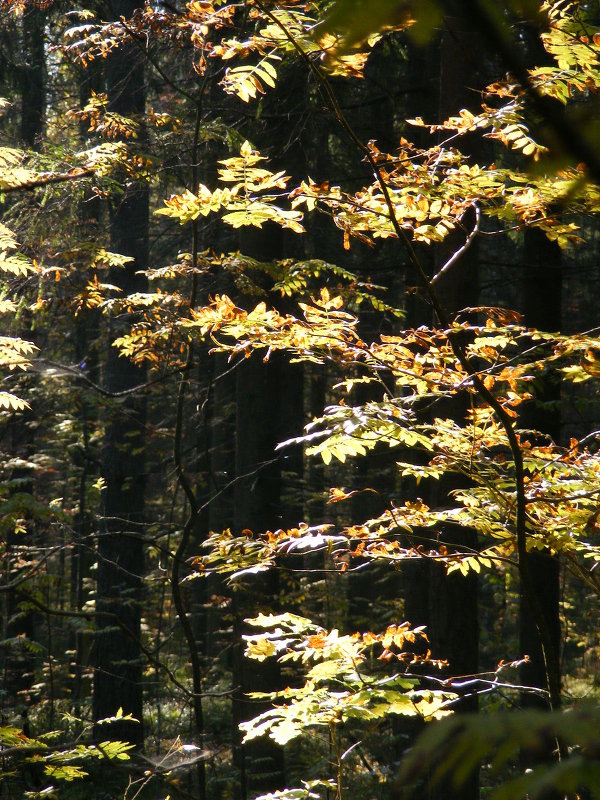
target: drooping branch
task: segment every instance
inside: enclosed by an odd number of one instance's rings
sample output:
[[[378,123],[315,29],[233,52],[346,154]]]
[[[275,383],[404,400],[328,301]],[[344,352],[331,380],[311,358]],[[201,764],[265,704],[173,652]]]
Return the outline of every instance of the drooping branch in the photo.
[[[63,173],[43,173],[29,180],[16,182],[13,184],[4,184],[0,183],[0,194],[6,194],[24,191],[32,191],[37,188],[42,188],[46,186],[61,183],[65,183],[87,177],[93,176],[98,170],[91,167],[85,168],[74,168]]]

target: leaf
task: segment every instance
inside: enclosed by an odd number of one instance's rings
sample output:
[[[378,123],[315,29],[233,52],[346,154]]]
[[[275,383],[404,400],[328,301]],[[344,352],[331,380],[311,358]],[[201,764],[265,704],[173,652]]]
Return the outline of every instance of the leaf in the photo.
[[[387,29],[403,30],[410,26],[414,21],[409,13],[407,13],[399,0],[372,0],[367,4],[362,3],[358,0],[334,0],[326,21],[326,28],[330,31],[342,31],[342,37],[337,46],[336,51],[346,54],[352,47],[365,41],[374,33]],[[422,20],[424,15],[419,15]]]
[[[319,682],[321,682],[338,676],[340,672],[340,665],[338,661],[324,661],[315,665],[307,672],[307,678]]]
[[[313,800],[311,799],[319,800],[319,795],[302,788],[292,788],[268,793],[256,797],[256,800]]]
[[[492,790],[491,797],[497,800],[528,796],[539,797],[551,790],[563,794],[585,785],[596,797],[600,789],[600,768],[594,757],[594,744],[597,740],[598,708],[593,706],[586,706],[565,712],[516,711],[448,718],[426,729],[402,761],[398,780],[413,782],[426,773],[435,785],[450,773],[459,789],[481,763],[490,760],[495,771],[500,770],[519,749],[534,750],[545,742],[560,739],[573,751],[573,756],[560,762],[539,764],[528,770],[526,774],[510,778]]]
[[[9,313],[14,313],[16,310],[16,305],[13,301],[5,299],[0,299],[0,314]]]
[[[267,658],[277,654],[277,649],[273,643],[266,638],[262,637],[248,642],[246,648],[245,653],[246,657],[259,661],[263,661]]]
[[[10,393],[0,391],[0,408],[16,411],[21,411],[30,409],[30,405],[25,401]]]
[[[140,722],[134,717],[130,713],[124,714],[123,710],[120,706],[114,716],[100,719],[95,722],[96,725],[109,724],[113,723],[117,721],[126,721],[138,723]],[[123,744],[121,743],[114,743],[117,744]]]
[[[130,759],[130,752],[135,746],[126,742],[116,740],[114,741],[104,741],[99,743],[95,749],[98,757],[104,757],[110,759],[115,759],[123,761]],[[136,722],[138,721],[129,714],[125,715],[122,714],[118,719]],[[103,722],[114,721],[110,718],[101,721]],[[91,754],[92,748],[87,751]]]
[[[256,618],[248,618],[244,620],[247,624],[257,627],[270,629],[276,627],[283,627],[288,630],[293,632],[300,633],[315,627],[314,623],[307,618],[292,613],[276,614],[265,614],[261,612]]]
[[[44,768],[44,772],[48,777],[69,782],[86,777],[88,773],[80,767],[64,764],[60,764],[56,765],[52,764],[47,764]]]
[[[277,74],[276,69],[272,61],[280,58],[277,54],[271,53],[255,65],[244,65],[233,68],[227,68],[220,84],[228,94],[235,94],[244,102],[248,102],[259,94],[265,94],[264,85],[274,88],[276,84]]]
[[[125,256],[114,252],[108,251],[103,248],[98,248],[93,252],[91,262],[94,266],[119,267],[124,267],[128,263],[132,263],[135,259],[130,256]]]

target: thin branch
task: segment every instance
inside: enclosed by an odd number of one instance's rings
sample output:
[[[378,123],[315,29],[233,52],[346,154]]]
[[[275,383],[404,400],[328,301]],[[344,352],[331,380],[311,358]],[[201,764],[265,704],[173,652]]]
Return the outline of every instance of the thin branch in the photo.
[[[17,184],[6,186],[0,185],[0,195],[23,191],[30,191],[53,184],[68,182],[82,178],[92,176],[98,171],[94,168],[76,168],[64,173],[55,173],[43,174],[36,178],[28,181],[24,181]]]
[[[83,611],[70,611],[62,609],[56,609],[46,605],[36,598],[21,590],[18,593],[23,596],[24,600],[32,605],[40,611],[48,615],[65,618],[84,619],[90,622],[101,616],[108,621],[112,622],[135,643],[151,664],[160,669],[169,679],[185,696],[193,699],[197,695],[180,682],[168,666],[158,659],[130,629],[124,624],[119,616],[111,612],[90,610],[89,612]],[[229,696],[233,690],[226,690],[222,692],[204,692],[199,697],[220,697]]]
[[[110,391],[95,383],[87,377],[80,367],[62,364],[45,358],[37,358],[32,363],[32,369],[36,371],[36,365],[40,364],[44,364],[51,368],[59,370],[67,376],[71,377],[85,384],[99,394],[105,397],[115,399],[124,397],[163,382],[171,377],[181,374],[182,370],[190,370],[194,365],[186,365],[165,373],[155,378],[127,389],[115,392]]]
[[[165,82],[169,86],[182,96],[189,100],[196,105],[198,102],[198,97],[187,91],[173,80],[162,68],[158,62],[149,52],[145,39],[136,33],[127,23],[124,17],[120,17],[120,22],[123,28],[139,50],[143,53],[144,57],[151,65],[158,74]]]
[[[440,269],[430,280],[432,286],[436,284],[439,279],[448,273],[451,269],[462,257],[470,247],[478,234],[480,229],[481,219],[481,212],[477,204],[473,205],[475,213],[475,222],[472,230],[468,235],[463,246],[456,250],[453,254]]]
[[[199,516],[200,508],[196,495],[185,473],[181,449],[183,436],[185,399],[188,382],[186,371],[193,365],[194,353],[192,341],[188,346],[186,369],[181,374],[177,401],[173,451],[174,464],[178,482],[187,498],[190,506],[189,516],[185,524],[181,539],[174,558],[171,573],[171,590],[174,603],[188,647],[192,672],[192,680],[194,692],[193,705],[196,732],[202,739],[204,736],[204,720],[201,696],[202,686],[201,665],[196,640],[190,619],[186,611],[180,584],[180,569],[194,528]],[[195,307],[198,284],[198,277],[196,272],[199,248],[199,232],[197,219],[192,224],[192,274],[189,303],[191,308]],[[201,100],[197,100],[192,159],[192,173],[193,189],[196,190],[198,183],[198,151],[202,110]],[[206,800],[206,789],[205,764],[202,760],[197,766],[199,799]]]

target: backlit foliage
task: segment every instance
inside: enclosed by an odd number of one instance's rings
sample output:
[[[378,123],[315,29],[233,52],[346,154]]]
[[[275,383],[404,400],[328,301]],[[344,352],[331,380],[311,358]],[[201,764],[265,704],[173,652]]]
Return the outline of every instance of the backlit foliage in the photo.
[[[458,697],[453,692],[419,689],[420,678],[407,674],[407,666],[416,664],[434,666],[427,656],[417,656],[410,652],[411,644],[420,639],[426,639],[423,629],[411,630],[407,624],[389,626],[384,633],[342,635],[336,630],[327,631],[307,619],[295,615],[259,616],[248,623],[261,629],[259,634],[246,636],[246,656],[260,661],[277,655],[281,664],[299,663],[308,669],[303,686],[266,694],[252,694],[257,699],[269,699],[275,701],[274,707],[241,726],[247,740],[267,734],[279,744],[284,744],[314,728],[330,728],[356,718],[374,721],[391,714],[437,719],[449,713],[449,704]],[[378,662],[392,662],[401,669],[382,675],[368,665],[370,653],[377,651]]]
[[[514,468],[505,429],[481,401],[448,342],[452,336],[464,336],[469,343],[466,351],[486,386],[511,419],[517,420],[519,405],[531,397],[526,387],[550,365],[574,381],[590,378],[598,337],[587,335],[566,336],[542,334],[505,321],[511,316],[501,309],[479,309],[493,315],[482,325],[458,321],[449,332],[420,328],[366,344],[357,334],[357,318],[341,309],[341,300],[325,291],[310,304],[302,304],[304,319],[282,316],[262,303],[250,312],[238,308],[226,297],[218,297],[211,306],[194,313],[185,326],[211,336],[216,348],[231,352],[232,358],[256,348],[270,352],[283,349],[304,360],[351,365],[355,373],[382,387],[383,399],[363,405],[351,404],[353,381],[349,380],[337,405],[327,407],[323,416],[308,423],[305,434],[292,442],[305,444],[307,454],[320,456],[326,464],[362,456],[377,446],[402,447],[404,460],[408,448],[420,455],[414,464],[399,461],[400,474],[421,480],[438,479],[444,474],[463,475],[472,486],[454,492],[455,508],[431,509],[421,502],[392,507],[381,517],[336,533],[331,540],[338,554],[343,547],[352,558],[398,560],[417,556],[413,549],[399,546],[399,539],[416,528],[442,529],[444,524],[452,523],[475,529],[490,540],[478,553],[444,553],[443,534],[439,550],[429,555],[463,572],[516,557]],[[587,559],[600,560],[600,549],[589,540],[590,524],[595,525],[600,459],[596,456],[595,434],[584,443],[573,440],[569,448],[537,443],[533,432],[518,432],[526,476],[527,546],[531,549],[551,548],[581,569]],[[465,424],[438,416],[425,423],[417,412],[420,403],[449,397],[459,392],[471,395],[471,405]],[[267,534],[264,551],[256,542],[239,541],[247,559],[254,550],[257,565],[271,563],[279,547],[287,553],[287,533],[278,540]]]
[[[302,215],[299,211],[283,209],[273,202],[285,188],[289,179],[283,172],[273,173],[257,165],[265,159],[258,152],[253,150],[250,143],[245,141],[240,150],[240,156],[227,159],[221,161],[222,167],[219,171],[219,178],[221,182],[232,185],[211,192],[207,187],[201,184],[196,195],[188,190],[183,195],[173,196],[164,202],[166,207],[156,212],[177,219],[181,224],[223,209],[227,212],[221,219],[234,228],[249,226],[261,227],[267,221],[274,222],[297,233],[301,233],[305,231],[300,222]]]
[[[89,252],[45,268],[20,254],[15,235],[0,224],[0,314],[17,314],[14,282],[48,276],[60,283],[76,273],[71,260],[84,265],[65,306],[74,316],[100,312],[134,321],[110,343],[125,358],[148,364],[151,377],[193,367],[200,342],[228,357],[232,368],[257,353],[265,361],[284,352],[295,362],[331,366],[339,378],[326,407],[279,448],[297,445],[327,466],[347,463],[378,449],[395,453],[398,495],[375,517],[270,531],[212,531],[194,561],[192,578],[222,576],[234,586],[285,562],[301,564],[310,554],[325,553],[339,573],[387,563],[392,569],[411,559],[429,558],[450,572],[466,574],[514,565],[528,593],[527,552],[546,551],[561,560],[597,593],[600,545],[598,544],[599,434],[596,430],[564,447],[520,425],[522,406],[533,398],[533,384],[548,373],[579,385],[600,379],[600,337],[597,329],[571,336],[528,329],[517,314],[502,308],[467,308],[449,318],[436,294],[436,283],[477,236],[504,236],[535,229],[564,248],[582,244],[581,217],[600,213],[600,193],[592,164],[554,143],[552,120],[539,121],[529,112],[536,97],[559,101],[556,106],[586,110],[600,89],[600,33],[589,26],[584,3],[509,3],[508,13],[529,12],[544,29],[542,39],[550,64],[487,86],[481,105],[473,109],[458,109],[447,121],[408,120],[419,134],[432,133],[429,147],[411,143],[408,132],[389,153],[376,142],[360,143],[334,97],[331,79],[361,78],[374,46],[386,36],[409,35],[422,42],[440,21],[445,4],[339,0],[333,3],[193,0],[179,11],[147,5],[127,20],[103,21],[92,10],[72,14],[60,53],[82,70],[124,44],[140,46],[151,58],[155,42],[180,48],[190,56],[189,69],[201,79],[219,65],[219,87],[229,103],[237,99],[259,119],[262,96],[276,88],[292,60],[304,69],[370,169],[363,186],[312,178],[294,181],[282,170],[271,171],[268,158],[239,132],[204,131],[197,122],[195,149],[204,136],[229,142],[229,157],[219,160],[215,178],[185,174],[174,192],[160,200],[154,219],[157,226],[174,221],[192,229],[193,253],[180,253],[172,263],[150,265],[144,272],[154,290],[127,295],[101,274],[110,268],[115,275],[128,259],[95,244]],[[323,730],[333,753],[341,732],[356,722],[377,726],[390,715],[410,715],[427,721],[450,715],[456,698],[451,679],[438,676],[443,664],[431,660],[425,631],[395,618],[384,630],[341,635],[297,614],[261,615],[246,622],[257,631],[245,636],[247,657],[302,668],[290,688],[254,696],[273,707],[240,725],[246,742],[263,735],[282,745]],[[84,182],[88,192],[104,199],[135,179],[157,186],[162,167],[144,152],[145,136],[180,135],[180,115],[157,106],[134,120],[112,111],[106,94],[96,93],[66,117],[73,127],[105,140],[40,167],[31,154],[0,147],[0,193],[40,191],[55,185]],[[231,229],[276,227],[301,236],[310,215],[325,215],[347,251],[356,241],[374,247],[380,239],[397,243],[400,263],[414,267],[438,319],[435,324],[399,330],[403,311],[387,303],[381,286],[318,258],[261,263],[240,253],[199,252],[197,223],[202,219],[225,222]],[[499,764],[527,740],[511,724],[498,719],[482,732],[485,722],[442,722],[416,751],[430,758],[449,730],[463,759],[468,743],[479,736],[479,755]],[[69,781],[85,774],[79,762],[91,758],[127,758],[127,746],[109,742],[49,754],[45,743],[10,728],[0,730],[2,748],[33,751],[49,779]],[[578,788],[568,768],[594,786],[600,783],[587,726],[578,738],[562,717],[556,724],[531,716],[531,730],[542,736],[549,723],[552,735],[564,736],[580,750],[548,779],[567,792]],[[37,348],[20,336],[0,336],[0,368],[4,379],[31,368]],[[268,798],[322,797],[324,791],[341,799],[343,782],[342,757],[336,773]],[[454,256],[429,280],[413,247],[458,241]],[[256,300],[243,308],[222,289],[205,303],[197,291],[199,280],[219,273]],[[461,148],[464,135],[488,138],[506,148],[496,161],[467,157]],[[361,331],[358,310],[361,304],[386,315],[395,325],[369,337]],[[439,505],[419,498],[420,488],[449,477],[457,488]],[[446,532],[460,525],[479,534],[478,548],[451,549]],[[9,392],[0,392],[0,416],[27,409],[27,403]],[[337,486],[330,488],[329,505],[343,503],[356,493]],[[517,789],[534,797],[541,770],[521,781]],[[451,747],[438,762],[438,773],[454,769],[458,758]],[[461,419],[444,411],[444,401],[458,399],[465,409]],[[238,18],[243,11],[250,21],[247,36],[238,36]],[[184,88],[185,100],[201,105],[204,87],[196,95]],[[42,295],[29,311],[42,314],[49,302]],[[420,772],[414,755],[407,759],[409,779]],[[432,546],[426,551],[416,541],[427,530]],[[580,114],[590,140],[597,128]],[[336,282],[335,290],[319,287],[325,276]]]

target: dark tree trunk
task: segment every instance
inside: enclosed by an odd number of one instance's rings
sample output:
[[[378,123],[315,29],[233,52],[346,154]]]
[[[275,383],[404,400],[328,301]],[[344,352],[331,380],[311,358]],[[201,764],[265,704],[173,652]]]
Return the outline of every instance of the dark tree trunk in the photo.
[[[93,560],[92,545],[95,529],[93,509],[87,507],[87,486],[89,477],[98,473],[97,456],[90,441],[90,433],[98,418],[98,403],[87,391],[81,391],[78,406],[82,435],[76,466],[80,469],[78,492],[78,509],[74,527],[74,536],[71,553],[70,599],[72,608],[79,612],[90,598],[84,587],[85,580],[89,578]],[[98,309],[82,309],[77,318],[75,337],[75,358],[79,367],[93,383],[98,384],[100,379],[98,344],[101,316]],[[72,649],[74,653],[72,693],[75,715],[79,717],[79,704],[84,694],[83,675],[89,661],[90,635],[77,629],[72,632]],[[101,234],[100,223],[104,202],[95,194],[88,192],[78,210],[81,226],[92,240],[99,239]],[[102,67],[98,61],[93,61],[79,74],[79,107],[84,108],[93,92],[102,92]],[[87,141],[87,123],[81,123],[79,132],[82,145]],[[87,264],[81,264],[83,272]]]
[[[521,593],[519,612],[519,632],[521,653],[529,656],[530,661],[522,667],[521,680],[523,684],[548,689],[551,674],[560,684],[560,667],[559,658],[561,643],[559,602],[559,562],[546,551],[528,554],[529,570],[552,641],[551,652],[544,656],[536,622],[525,599]],[[546,331],[560,330],[562,302],[562,257],[560,248],[556,242],[551,242],[540,230],[526,230],[524,235],[523,254],[523,307],[526,326]],[[521,427],[530,428],[540,433],[543,439],[549,439],[558,444],[561,437],[560,378],[545,375],[535,386],[535,399],[524,406],[520,421]],[[551,64],[552,60],[543,47],[538,31],[534,27],[524,26],[530,62],[537,64]],[[538,707],[547,705],[540,696],[522,695],[523,705]],[[546,659],[555,662],[546,664]]]
[[[22,16],[22,42],[21,63],[18,72],[21,109],[20,122],[20,139],[23,145],[32,148],[39,146],[44,130],[46,91],[46,71],[44,41],[44,12],[34,7],[27,7]],[[26,642],[34,639],[37,614],[19,609],[19,592],[10,591],[6,595],[4,640],[13,640],[14,645],[2,647],[3,671],[7,686],[7,695],[23,697],[34,681],[34,668],[38,657],[27,647]],[[13,414],[8,426],[10,456],[22,463],[11,470],[11,493],[14,502],[18,503],[17,497],[22,496],[22,516],[27,518],[30,514],[28,501],[35,492],[35,474],[33,469],[27,465],[35,451],[35,436],[36,422],[32,410]],[[12,532],[8,534],[5,560],[6,578],[11,580],[11,565],[14,549],[17,561],[24,556],[22,537]],[[27,340],[35,340],[31,315],[25,306],[20,317],[18,335]],[[28,541],[32,544],[34,533],[32,520],[28,525],[29,533]]]
[[[410,86],[414,87],[414,92],[407,97],[406,116],[411,117],[421,115],[426,119],[435,119],[439,112],[440,50],[438,38],[424,46],[409,45],[407,72],[407,79]],[[414,626],[425,625],[428,629],[430,624],[429,601],[429,562],[425,559],[416,559],[404,562],[401,570],[404,617]],[[406,323],[409,328],[431,323],[431,313],[429,307],[425,304],[423,290],[418,284],[417,276],[409,271],[406,277],[407,296],[406,301]],[[433,252],[431,248],[415,245],[421,263],[429,274],[433,274]],[[420,128],[408,130],[405,134],[420,147],[430,147],[430,137]],[[429,538],[425,538],[421,541],[416,534],[406,541],[407,546],[415,546],[419,544],[426,548],[430,546]],[[403,493],[407,491],[406,480],[400,485]],[[401,719],[400,725],[406,721]]]
[[[238,536],[245,528],[257,533],[297,525],[301,518],[303,503],[301,484],[303,466],[301,448],[291,448],[276,453],[277,443],[301,433],[303,424],[303,368],[289,364],[283,356],[275,355],[265,364],[259,352],[236,368],[236,415],[235,474],[233,526]],[[241,634],[250,632],[242,621],[262,611],[277,610],[280,597],[288,588],[276,570],[249,579],[233,595],[234,640],[233,661],[233,687],[234,762],[241,777],[235,800],[244,800],[260,792],[271,792],[285,787],[283,749],[266,736],[242,746],[238,729],[239,723],[257,715],[270,706],[249,701],[247,694],[253,691],[272,691],[282,688],[279,664],[273,658],[261,663],[244,658]],[[274,120],[272,127],[262,131],[263,150],[267,151],[270,144],[278,154],[282,143],[293,135],[286,110],[292,108],[304,86],[303,70],[291,70],[282,77],[279,91],[265,99],[265,113]],[[240,238],[240,249],[245,254],[265,262],[291,256],[303,246],[295,238],[269,223],[263,230],[246,228]],[[251,297],[243,302],[251,307],[256,301]],[[268,279],[263,279],[266,292],[270,288]]]
[[[236,379],[224,354],[213,354],[210,358],[214,380],[210,393],[210,414],[206,423],[207,431],[207,493],[210,500],[207,517],[207,527],[209,531],[222,531],[232,526],[235,465],[235,407]],[[205,585],[197,590],[198,601],[206,604],[205,613],[199,616],[202,624],[198,631],[204,655],[208,662],[226,652],[223,627],[224,620],[223,603],[218,600],[231,594],[220,575],[211,575],[204,580]]]
[[[25,145],[32,148],[40,143],[44,128],[46,95],[46,79],[44,35],[46,13],[32,4],[28,4],[24,12],[22,25],[23,39],[23,56],[24,62],[20,70],[21,86],[21,121],[20,138]]]
[[[540,620],[534,615],[522,588],[519,599],[519,644],[521,655],[529,658],[521,667],[520,680],[523,685],[549,691],[550,696],[560,695],[560,661],[561,639],[560,612],[560,566],[558,558],[547,550],[530,552],[527,556],[529,575],[544,619]],[[530,327],[551,331],[560,329],[562,290],[561,253],[557,244],[548,240],[541,231],[530,230],[525,233],[524,250],[524,301],[525,323]],[[560,398],[560,382],[555,378],[547,376],[536,382],[533,392],[536,398],[525,405],[520,416],[520,426],[530,430],[530,440],[539,444],[547,443],[548,439],[558,443],[560,436],[560,415],[557,402]],[[520,761],[523,769],[530,768],[541,762],[551,762],[557,758],[557,741],[551,740],[533,751],[521,750]],[[528,708],[548,708],[552,705],[548,697],[525,691],[521,693],[521,706]],[[543,648],[539,630],[540,624],[544,624],[550,634],[551,644],[550,650]],[[547,790],[541,796],[545,800],[561,800],[563,792]]]
[[[525,323],[530,327],[548,331],[558,330],[560,326],[562,293],[561,254],[557,244],[548,240],[541,231],[526,231],[524,246],[524,303]],[[553,641],[553,653],[548,655],[556,660],[560,652],[561,640],[559,609],[559,560],[546,552],[532,552],[528,556],[530,574]],[[560,396],[560,385],[558,379],[546,378],[535,386],[535,400],[526,405],[520,419],[521,426],[536,432],[532,434],[535,439],[550,439],[558,444],[560,437],[560,413],[557,406]],[[546,689],[548,684],[547,665],[545,661],[537,625],[526,600],[521,593],[519,612],[519,633],[521,654],[529,656],[529,662],[523,665],[521,673],[521,682],[525,685]],[[549,705],[538,694],[524,693],[521,699],[524,706],[545,707]]]
[[[280,475],[275,453],[277,438],[278,391],[280,376],[277,364],[264,365],[256,354],[238,368],[236,398],[236,480],[234,496],[234,529],[238,534],[247,529],[257,533],[280,527]],[[243,620],[276,605],[279,591],[278,575],[274,570],[250,580],[233,594],[234,628],[233,685],[234,762],[239,771],[240,781],[238,797],[244,800],[254,791],[271,791],[284,786],[283,750],[265,737],[242,746],[238,727],[241,722],[257,715],[269,707],[249,700],[246,694],[251,691],[271,691],[280,686],[279,664],[272,659],[262,663],[244,658],[242,634],[247,632]]]
[[[97,620],[98,629],[94,648],[95,658],[93,717],[97,720],[114,715],[119,708],[137,719],[138,723],[123,721],[110,726],[109,737],[123,739],[139,745],[143,744],[142,663],[139,643],[144,556],[143,541],[145,465],[144,450],[146,410],[143,394],[134,392],[111,404],[107,421],[102,460],[104,481],[102,526],[98,537]],[[148,265],[148,190],[139,183],[110,199],[110,242],[112,250],[134,258],[124,268],[112,270],[108,280],[121,288],[123,295],[146,289],[146,279],[136,273]],[[106,60],[106,86],[111,110],[126,116],[143,114],[145,99],[143,54],[131,44],[112,52]],[[120,356],[111,344],[115,337],[124,333],[132,319],[112,318],[110,324],[110,341],[105,370],[105,387],[111,392],[124,392],[144,382],[146,371]],[[140,3],[123,0],[112,5],[114,18],[129,18]],[[104,738],[108,730],[104,725],[100,732]]]
[[[432,564],[430,575],[430,597],[429,634],[433,655],[448,659],[450,675],[473,675],[479,671],[478,578],[472,571],[465,577],[457,573],[448,576],[440,566]],[[444,18],[440,46],[440,120],[444,119],[464,107],[476,104],[480,98],[473,89],[481,79],[483,51],[464,9],[458,9]],[[464,307],[477,304],[479,293],[479,262],[476,241],[444,277],[440,279],[436,288],[442,304],[451,317]],[[433,786],[432,797],[447,800],[476,800],[479,795],[479,779],[476,771],[458,790],[451,779]],[[471,552],[478,548],[477,531],[448,525],[440,532],[439,539],[450,550]],[[436,270],[440,269],[450,256],[462,245],[475,220],[475,213],[466,213],[463,219],[464,230],[451,234],[439,249]],[[458,397],[433,412],[463,421],[466,411],[465,398]],[[456,482],[448,478],[441,481],[437,488],[439,504],[446,505],[450,492],[458,487]],[[477,695],[471,695],[462,699],[456,710],[463,712],[474,712],[478,709]],[[475,155],[475,145],[465,147],[471,156]]]

